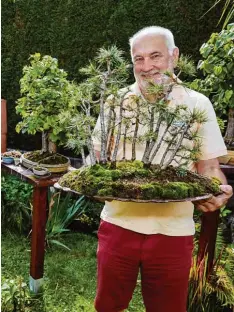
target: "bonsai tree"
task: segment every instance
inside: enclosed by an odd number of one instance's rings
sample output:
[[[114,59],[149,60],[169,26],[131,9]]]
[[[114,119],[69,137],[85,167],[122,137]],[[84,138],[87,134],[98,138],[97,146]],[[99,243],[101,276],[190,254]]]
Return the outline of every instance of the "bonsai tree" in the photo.
[[[234,73],[234,24],[229,24],[225,30],[223,30],[219,33],[213,33],[207,43],[203,44],[200,49],[200,52],[203,57],[203,60],[199,62],[198,68],[204,73],[204,79],[197,79],[192,82],[191,87],[203,93],[210,98],[218,115],[221,117],[225,114],[227,115],[228,119],[226,131],[224,138],[227,145],[232,146],[234,142],[234,85],[233,81]]]
[[[64,175],[59,181],[60,185],[90,196],[97,196],[115,198],[129,198],[137,200],[143,200],[159,198],[169,198],[176,199],[196,196],[219,191],[217,183],[212,183],[210,179],[200,176],[187,170],[188,164],[198,159],[200,152],[200,141],[197,124],[203,124],[207,120],[205,112],[195,109],[190,111],[186,105],[168,105],[170,92],[174,86],[178,84],[178,78],[171,73],[165,73],[166,84],[156,85],[149,81],[148,93],[152,98],[151,102],[140,96],[133,95],[128,88],[118,89],[126,84],[127,73],[126,69],[127,65],[123,60],[121,54],[114,46],[109,49],[100,49],[96,59],[96,65],[92,63],[82,71],[90,76],[82,84],[78,85],[77,98],[81,110],[76,116],[64,118],[66,111],[61,119],[72,120],[67,128],[70,134],[68,145],[81,149],[86,143],[89,150],[91,162],[91,166]],[[179,63],[179,73],[183,70],[194,73],[193,65],[184,58]],[[141,161],[136,161],[136,147],[137,143],[146,144]],[[96,136],[101,145],[99,164],[95,156],[93,140]],[[93,111],[99,108],[99,126],[92,132],[94,121],[91,117]],[[123,149],[123,155],[122,160],[116,161],[121,141]],[[126,157],[126,148],[131,149],[131,156]],[[158,165],[153,165],[155,157],[157,157]],[[186,185],[185,180],[192,183]],[[166,148],[160,149],[166,143]],[[140,127],[145,131],[139,131]]]
[[[21,115],[22,121],[17,124],[16,131],[24,133],[33,134],[40,131],[42,134],[42,152],[54,152],[53,145],[48,143],[58,141],[61,139],[60,134],[61,130],[58,115],[60,111],[69,109],[69,104],[71,92],[71,88],[70,83],[67,79],[67,74],[64,70],[59,68],[57,59],[47,56],[42,57],[39,52],[30,56],[30,65],[25,66],[23,69],[23,76],[20,81],[21,98],[18,99],[16,107],[16,112]]]
[[[108,134],[114,129],[113,124],[114,120],[112,114],[114,114],[114,109],[117,105],[121,106],[123,101],[123,96],[118,96],[118,90],[125,85],[128,77],[127,69],[128,65],[122,57],[123,52],[118,50],[116,46],[113,46],[108,49],[101,48],[93,62],[80,70],[84,74],[89,77],[84,82],[78,85],[73,84],[73,91],[72,100],[74,103],[73,109],[67,111],[63,109],[59,116],[60,123],[67,135],[67,147],[74,149],[77,153],[81,153],[84,165],[86,163],[84,149],[87,145],[92,165],[97,164],[93,141],[93,131],[96,121],[95,114],[100,113],[101,133],[101,150],[100,163],[106,164],[108,156]],[[109,107],[107,112],[105,105],[108,101]]]

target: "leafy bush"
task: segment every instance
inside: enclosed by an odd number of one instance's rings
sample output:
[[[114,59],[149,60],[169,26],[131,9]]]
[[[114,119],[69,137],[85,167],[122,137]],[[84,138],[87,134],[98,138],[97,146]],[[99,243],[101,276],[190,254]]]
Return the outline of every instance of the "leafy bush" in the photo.
[[[90,200],[83,196],[77,199],[72,198],[71,193],[66,193],[65,195],[60,192],[56,192],[52,187],[49,193],[49,213],[47,222],[46,227],[46,240],[48,245],[52,244],[56,244],[61,246],[67,249],[69,249],[66,245],[62,244],[58,239],[62,233],[70,231],[69,226],[74,219],[79,219],[81,223],[85,223],[92,227],[94,223],[98,228],[99,220],[95,214],[95,206]],[[93,215],[90,212],[92,211]]]
[[[228,117],[228,122],[225,137],[226,142],[231,145],[234,141],[234,90],[233,92],[234,85],[233,81],[234,73],[234,24],[229,24],[226,29],[223,30],[219,33],[212,33],[209,40],[201,46],[200,50],[203,60],[199,62],[198,68],[203,71],[204,79],[196,79],[191,84],[191,88],[199,91],[210,97],[216,111],[221,116],[227,113]]]
[[[23,312],[30,311],[29,307],[31,304],[31,298],[28,286],[27,285],[23,280],[24,279],[20,276],[19,276],[14,279],[6,279],[3,283],[1,289],[1,311],[4,312]]]
[[[2,231],[9,229],[14,232],[23,232],[29,230],[31,225],[31,204],[32,190],[32,186],[16,177],[8,175],[2,175],[1,180],[1,203],[2,207],[1,212]]]

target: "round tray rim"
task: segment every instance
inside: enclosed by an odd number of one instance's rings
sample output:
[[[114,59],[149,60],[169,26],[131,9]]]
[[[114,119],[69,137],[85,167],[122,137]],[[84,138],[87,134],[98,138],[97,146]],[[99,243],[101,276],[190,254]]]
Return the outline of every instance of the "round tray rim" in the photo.
[[[92,196],[84,194],[81,193],[73,190],[67,187],[62,187],[57,181],[54,185],[55,188],[62,190],[66,192],[70,192],[79,195],[83,195],[89,198],[91,198],[100,201],[113,201],[113,200],[125,202],[147,203],[159,203],[178,202],[185,202],[187,201],[192,202],[209,199],[214,195],[210,193],[200,196],[187,198],[181,199],[155,199],[147,200],[128,198],[123,198],[103,196]]]
[[[67,157],[63,155],[59,154],[60,155],[67,159],[67,162],[63,164],[52,165],[50,164],[45,164],[31,161],[24,157],[24,154],[22,154],[20,158],[21,160],[22,165],[27,168],[31,168],[38,165],[42,166],[46,168],[50,171],[55,173],[58,172],[63,172],[67,171],[67,170],[70,165],[70,159]]]

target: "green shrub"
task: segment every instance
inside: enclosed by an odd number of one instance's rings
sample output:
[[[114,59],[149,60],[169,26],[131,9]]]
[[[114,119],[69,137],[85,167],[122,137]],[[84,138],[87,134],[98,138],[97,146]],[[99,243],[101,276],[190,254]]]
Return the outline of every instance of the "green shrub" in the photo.
[[[27,63],[30,55],[38,52],[42,55],[51,55],[59,60],[59,66],[69,73],[69,78],[81,81],[79,70],[88,60],[93,58],[98,48],[116,43],[118,47],[124,50],[130,60],[128,38],[141,28],[150,25],[158,25],[170,28],[174,32],[176,42],[183,54],[192,55],[194,60],[199,60],[199,48],[203,42],[207,40],[210,33],[214,32],[214,26],[219,21],[221,5],[217,5],[206,17],[200,18],[213,4],[214,0],[198,0],[194,6],[194,1],[187,1],[177,0],[173,1],[135,0],[116,1],[110,0],[84,1],[80,0],[28,1],[24,0],[18,1],[2,0],[2,97],[8,100],[8,143],[15,147],[28,149],[28,141],[33,148],[36,144],[34,137],[15,134],[15,125],[21,120],[15,113],[15,100],[20,97],[19,86],[19,80],[22,75],[22,69]],[[39,142],[35,148],[40,148],[40,137]]]
[[[19,276],[14,279],[8,279],[4,280],[1,289],[1,311],[4,312],[21,312],[30,311],[28,308],[30,307],[32,299],[31,298],[28,286],[27,285],[23,280],[24,279],[20,276]]]
[[[20,232],[29,231],[31,224],[31,208],[32,190],[32,186],[16,177],[4,174],[1,178],[1,206],[2,204],[1,214],[2,230],[4,231],[10,229],[11,231]]]

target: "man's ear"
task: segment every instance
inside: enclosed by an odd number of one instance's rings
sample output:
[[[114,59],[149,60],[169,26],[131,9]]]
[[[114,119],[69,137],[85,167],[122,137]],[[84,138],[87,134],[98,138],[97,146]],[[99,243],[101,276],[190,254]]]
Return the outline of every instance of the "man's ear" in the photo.
[[[178,65],[177,64],[179,57],[179,48],[177,47],[175,47],[173,51],[173,55],[172,53],[173,58],[173,62],[174,68]]]

